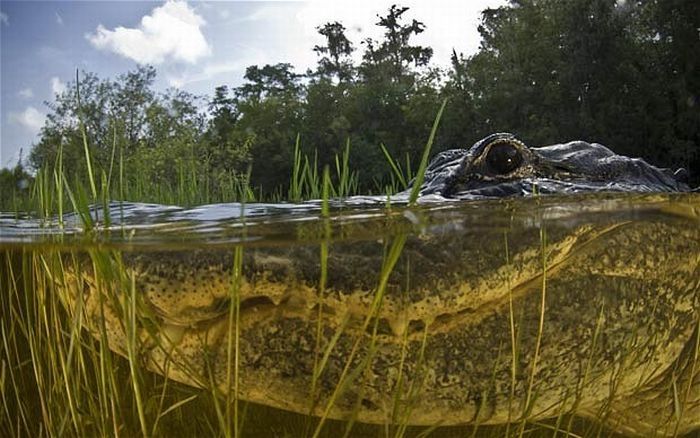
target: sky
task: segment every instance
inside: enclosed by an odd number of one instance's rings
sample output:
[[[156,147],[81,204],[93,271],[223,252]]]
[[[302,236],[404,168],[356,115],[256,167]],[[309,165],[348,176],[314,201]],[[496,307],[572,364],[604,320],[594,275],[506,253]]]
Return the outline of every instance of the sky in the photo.
[[[507,0],[472,0],[394,1],[372,0],[291,2],[287,1],[189,1],[179,0],[157,1],[0,1],[0,167],[14,167],[22,150],[25,159],[42,126],[49,109],[47,104],[74,79],[77,69],[93,72],[101,78],[114,78],[144,64],[155,65],[158,74],[155,87],[159,91],[173,86],[198,95],[211,95],[215,87],[224,84],[233,87],[241,85],[246,66],[289,62],[301,73],[316,65],[317,57],[311,48],[325,42],[315,28],[329,21],[340,21],[347,29],[346,35],[355,44],[358,61],[361,55],[361,41],[367,38],[380,39],[381,31],[375,24],[394,2],[410,8],[405,17],[422,21],[426,30],[412,41],[416,44],[429,45],[434,49],[433,64],[448,66],[452,49],[469,56],[478,50],[480,41],[477,28],[482,9],[504,5]]]

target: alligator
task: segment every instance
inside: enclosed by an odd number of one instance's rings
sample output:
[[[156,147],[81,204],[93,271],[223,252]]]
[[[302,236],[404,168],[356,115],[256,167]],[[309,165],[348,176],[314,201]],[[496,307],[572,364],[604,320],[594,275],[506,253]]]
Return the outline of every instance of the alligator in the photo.
[[[543,220],[493,234],[460,218],[460,201],[442,209],[423,211],[429,224],[414,232],[413,210],[394,207],[386,214],[391,227],[333,224],[332,239],[245,245],[241,251],[220,248],[123,252],[112,259],[121,280],[96,281],[114,276],[94,272],[105,263],[91,263],[65,271],[72,311],[85,311],[87,328],[121,355],[135,354],[152,370],[189,385],[235,393],[235,397],[303,414],[369,423],[422,425],[497,424],[544,420],[570,414],[600,420],[612,431],[641,436],[682,434],[700,428],[700,231],[696,202],[693,208],[681,220],[604,217],[594,221]],[[461,199],[507,198],[494,211],[506,212],[533,204],[511,198],[519,195],[603,192],[688,192],[681,173],[657,168],[641,160],[616,155],[603,146],[580,141],[531,149],[510,134],[494,134],[467,148],[439,153],[427,168],[420,196]],[[142,315],[136,327],[137,348],[130,342],[124,318],[133,305]],[[489,200],[476,202],[475,208],[494,204]],[[320,219],[311,225],[326,231]],[[536,200],[547,206],[547,196]]]
[[[533,189],[542,194],[588,193],[605,191],[636,192],[681,192],[690,191],[686,181],[688,176],[686,170],[681,168],[675,171],[657,168],[640,159],[630,158],[616,154],[602,144],[577,141],[531,149],[510,133],[497,133],[488,136],[474,144],[470,149],[451,149],[438,154],[426,169],[425,182],[421,188],[421,194],[437,193],[445,196],[470,199],[481,197],[500,197],[532,194]]]

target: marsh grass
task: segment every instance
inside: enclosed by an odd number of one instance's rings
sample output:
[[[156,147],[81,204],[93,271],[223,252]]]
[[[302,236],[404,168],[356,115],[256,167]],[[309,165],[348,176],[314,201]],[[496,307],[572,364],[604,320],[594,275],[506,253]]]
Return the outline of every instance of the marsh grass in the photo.
[[[506,427],[478,426],[450,427],[409,427],[413,401],[422,388],[424,373],[418,372],[411,381],[401,377],[392,397],[396,401],[392,421],[382,426],[332,420],[326,415],[319,418],[290,413],[240,401],[237,397],[237,332],[234,328],[229,339],[227,368],[231,370],[228,393],[221,393],[214,382],[203,382],[204,389],[192,388],[145,370],[138,349],[143,346],[136,329],[152,326],[153,322],[137,296],[133,278],[120,272],[119,255],[101,250],[92,251],[86,266],[84,258],[49,248],[21,253],[4,253],[1,281],[5,292],[0,298],[3,318],[0,324],[2,350],[0,372],[3,406],[0,412],[0,433],[4,436],[219,436],[380,436],[387,437],[420,436],[503,436],[509,434]],[[128,348],[125,355],[115,354],[108,346],[108,326],[90,327],[95,336],[89,334],[83,312],[86,304],[79,300],[72,306],[66,302],[66,292],[79,294],[77,290],[66,291],[64,287],[77,287],[67,276],[68,272],[81,272],[91,276],[92,269],[96,271],[104,306],[118,307],[122,313]],[[363,349],[364,358],[358,361],[347,360],[347,366],[334,394],[338,396],[354,382],[359,385],[372,360],[377,318],[367,317],[364,324],[370,334],[356,343],[370,343],[370,348]],[[523,426],[514,436],[542,436],[543,432],[577,436],[572,430],[580,430],[581,421],[562,414],[556,424],[523,422]],[[380,311],[382,289],[390,270],[398,258],[402,243],[400,239],[390,244],[371,314]],[[320,376],[334,344],[333,338],[324,351],[318,351],[318,363],[313,376]],[[429,330],[425,327],[417,362],[420,370]],[[593,425],[584,424],[591,437],[601,432]],[[238,313],[236,305],[228,316],[235,321]],[[124,287],[121,294],[115,294],[114,283]],[[231,294],[236,295],[235,274],[232,279]],[[335,332],[336,340],[346,327],[342,326]]]
[[[386,160],[392,171],[390,175],[390,184],[385,188],[386,194],[391,194],[408,189],[410,181],[414,178],[414,176],[411,165],[410,156],[408,155],[405,156],[405,164],[403,165],[396,159],[392,156],[384,144],[380,144],[380,148]]]
[[[177,365],[167,360],[161,375],[147,371],[143,361],[144,337],[168,355],[172,348],[158,340],[157,323],[139,295],[134,276],[125,269],[120,251],[91,246],[78,253],[58,247],[3,249],[0,263],[1,351],[0,358],[0,435],[5,436],[330,436],[378,436],[399,438],[406,436],[577,436],[576,430],[589,437],[606,433],[599,426],[562,413],[550,422],[531,422],[527,416],[537,395],[535,375],[544,322],[547,282],[546,229],[541,230],[542,269],[541,308],[535,357],[529,374],[524,414],[503,426],[410,427],[415,402],[425,384],[425,348],[430,335],[427,323],[423,329],[414,373],[410,379],[403,372],[409,346],[406,332],[403,337],[397,382],[391,395],[393,402],[390,418],[384,425],[368,425],[355,421],[363,394],[358,390],[356,408],[348,422],[329,418],[335,402],[353,386],[362,388],[377,349],[379,317],[388,281],[403,252],[408,236],[400,233],[385,243],[385,252],[373,298],[332,393],[321,408],[322,416],[313,416],[321,402],[319,383],[332,353],[350,321],[341,323],[323,346],[324,313],[323,302],[328,284],[328,260],[332,236],[328,199],[356,193],[359,175],[349,167],[350,143],[335,157],[334,178],[327,166],[319,176],[316,159],[302,155],[299,136],[294,147],[294,164],[287,195],[290,200],[321,199],[320,271],[315,332],[314,364],[309,391],[308,415],[295,414],[239,400],[239,342],[240,300],[244,247],[234,246],[227,318],[230,329],[226,338],[226,391],[221,391],[212,374],[200,378],[202,390],[167,379],[168,367]],[[152,196],[159,202],[187,205],[212,200],[207,183],[198,182],[190,164],[181,162],[178,187],[151,187],[143,180],[126,181],[122,148],[118,147],[115,133],[108,171],[93,170],[86,134],[82,127],[88,178],[87,190],[80,180],[69,181],[62,167],[62,152],[60,146],[55,167],[38,172],[31,196],[41,217],[49,219],[57,216],[60,227],[67,209],[78,213],[88,236],[97,223],[93,205],[108,206],[111,198],[144,200]],[[386,195],[405,189],[414,181],[408,204],[416,204],[431,148],[445,106],[444,102],[436,117],[416,174],[408,160],[403,167],[381,147],[394,176]],[[511,393],[508,407],[515,403],[519,340],[512,292],[508,282],[511,337]],[[100,324],[89,326],[81,287],[83,275],[92,279],[99,300]],[[117,354],[109,348],[110,329],[104,317],[108,307],[119,315],[120,330],[125,334],[126,351]],[[224,196],[244,203],[254,199],[247,177],[231,176]],[[598,335],[597,328],[582,385],[586,382]],[[504,236],[505,263],[511,265],[507,232]],[[687,397],[690,387],[677,389]]]
[[[1,373],[4,405],[2,425],[11,436],[23,435],[153,435],[207,431],[229,437],[242,435],[245,413],[240,412],[238,400],[240,288],[243,247],[234,248],[229,323],[233,329],[227,339],[227,391],[222,395],[211,378],[201,393],[145,371],[142,362],[143,332],[154,324],[137,291],[134,277],[124,268],[119,251],[90,249],[86,256],[51,248],[3,252],[3,285],[8,285],[7,294],[2,295],[2,314],[13,316],[2,320],[3,359]],[[61,227],[67,210],[77,213],[88,236],[99,220],[93,206],[100,205],[108,212],[109,201],[116,191],[121,199],[130,196],[147,197],[145,181],[136,179],[133,186],[126,185],[123,152],[118,146],[115,131],[108,171],[95,171],[79,107],[79,115],[88,179],[88,190],[77,178],[70,184],[64,173],[61,146],[54,169],[41,169],[37,175],[31,195],[40,216],[48,221],[56,216]],[[328,199],[350,195],[358,189],[357,173],[349,168],[350,142],[335,159],[336,185],[332,184],[328,167],[319,179],[315,158],[302,157],[298,137],[295,147],[295,164],[290,185],[289,199],[322,198],[325,233],[321,248],[322,275],[319,286],[320,298],[325,289],[330,232]],[[179,183],[175,189],[155,188],[158,199],[190,204],[202,199],[192,171],[183,165],[178,169]],[[376,342],[377,315],[388,279],[405,243],[406,235],[396,239],[389,249],[371,311],[365,322],[365,329],[374,321],[370,344]],[[97,327],[87,325],[80,277],[84,274],[92,278],[102,316]],[[117,356],[109,349],[109,329],[104,313],[108,307],[117,313],[126,342],[126,350]],[[362,375],[372,358],[370,354],[363,359],[361,368],[350,370],[351,357],[326,411],[332,407],[334,397]],[[323,353],[317,348],[311,395],[315,399],[315,382],[322,373],[334,344],[333,340]],[[235,198],[244,202],[253,196],[245,181],[233,180],[231,185]],[[180,422],[201,404],[209,405],[203,424]],[[323,415],[317,422],[314,435],[319,436],[326,423],[337,423]],[[319,306],[318,331],[322,326],[323,306]],[[351,422],[342,426],[346,435],[353,429]],[[113,183],[115,165],[118,169],[118,185]],[[103,214],[102,221],[109,225],[110,217]],[[78,279],[72,282],[67,276],[68,271]],[[151,341],[159,339],[151,328]],[[73,305],[67,294],[78,298]],[[434,140],[437,119],[429,143]],[[166,344],[149,347],[167,349]],[[342,334],[342,325],[334,339]]]

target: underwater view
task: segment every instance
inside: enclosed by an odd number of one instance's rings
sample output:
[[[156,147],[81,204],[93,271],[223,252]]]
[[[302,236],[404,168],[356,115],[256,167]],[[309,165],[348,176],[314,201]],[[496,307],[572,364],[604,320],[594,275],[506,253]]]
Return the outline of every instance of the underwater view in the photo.
[[[61,223],[4,213],[0,219],[2,260],[2,425],[8,435],[98,435],[385,436],[605,436],[612,435],[672,436],[692,432],[700,419],[699,303],[700,297],[700,195],[678,194],[601,194],[493,200],[458,201],[426,197],[413,206],[376,197],[353,197],[345,201],[263,204],[214,204],[191,208],[139,203],[114,203],[89,210],[96,222],[88,233],[78,215],[66,214]]]
[[[333,1],[0,1],[0,437],[602,437],[699,437],[700,429],[700,1],[553,0]]]

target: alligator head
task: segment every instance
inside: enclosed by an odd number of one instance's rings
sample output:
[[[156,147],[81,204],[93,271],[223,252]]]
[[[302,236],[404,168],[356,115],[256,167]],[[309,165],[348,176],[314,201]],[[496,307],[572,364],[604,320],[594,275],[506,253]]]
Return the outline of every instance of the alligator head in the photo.
[[[497,133],[488,136],[474,144],[470,149],[453,149],[442,152],[433,159],[427,169],[421,195],[432,194],[465,199],[487,197],[500,197],[536,193],[582,193],[606,191],[643,192],[667,192],[688,191],[689,187],[683,182],[687,173],[683,168],[673,172],[653,166],[640,159],[617,155],[601,144],[578,141],[535,148],[529,147],[510,133]]]

